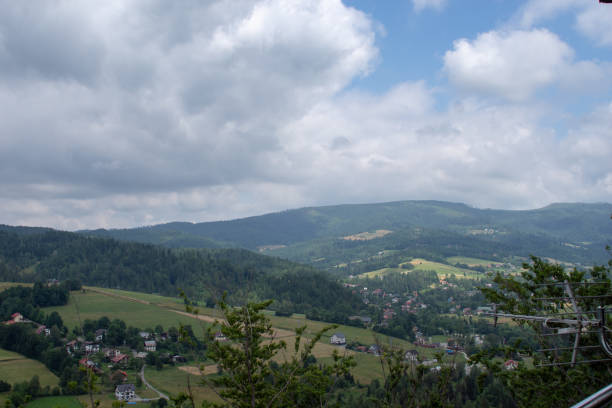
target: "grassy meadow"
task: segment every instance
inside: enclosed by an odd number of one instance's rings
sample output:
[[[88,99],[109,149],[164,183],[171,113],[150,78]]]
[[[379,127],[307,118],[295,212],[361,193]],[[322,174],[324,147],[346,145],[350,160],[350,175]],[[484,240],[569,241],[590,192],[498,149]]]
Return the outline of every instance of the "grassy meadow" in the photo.
[[[455,266],[427,260],[421,258],[417,258],[410,261],[402,263],[396,268],[384,268],[360,274],[359,277],[365,278],[366,277],[371,278],[383,276],[392,273],[397,272],[405,274],[408,274],[414,271],[435,271],[440,278],[446,277],[454,274],[456,278],[476,279],[483,276],[481,273],[467,269],[461,268]],[[410,264],[414,267],[411,269],[405,269],[400,267],[405,264]],[[458,259],[472,259],[477,260],[474,258],[466,258],[454,257]],[[489,261],[479,260],[482,262],[487,262]],[[456,263],[461,261],[455,261]]]
[[[73,396],[53,396],[40,398],[30,402],[26,405],[26,408],[54,408],[58,407],[65,408],[82,408],[82,406],[77,398]]]
[[[19,383],[25,381],[29,381],[33,375],[38,375],[41,387],[49,386],[53,387],[58,385],[59,381],[58,377],[51,372],[41,363],[35,360],[29,359],[22,355],[4,349],[0,349],[0,379],[11,384]]]
[[[462,264],[467,265],[471,267],[477,266],[481,266],[485,267],[498,265],[502,262],[474,258],[458,256],[450,257],[446,259],[449,263],[454,265],[457,264]]]
[[[67,327],[73,328],[86,319],[96,320],[104,316],[108,316],[111,320],[117,318],[123,320],[129,326],[134,326],[142,329],[153,328],[158,325],[162,325],[165,329],[182,324],[191,324],[196,335],[202,336],[207,323],[202,321],[198,321],[190,317],[178,314],[172,309],[162,306],[164,302],[179,306],[174,298],[162,298],[163,302],[151,304],[149,300],[144,300],[142,294],[122,291],[111,291],[106,289],[84,288],[84,290],[72,292],[68,304],[64,306],[50,307],[42,309],[47,313],[54,311],[59,313]],[[152,300],[161,300],[155,295],[147,295]]]

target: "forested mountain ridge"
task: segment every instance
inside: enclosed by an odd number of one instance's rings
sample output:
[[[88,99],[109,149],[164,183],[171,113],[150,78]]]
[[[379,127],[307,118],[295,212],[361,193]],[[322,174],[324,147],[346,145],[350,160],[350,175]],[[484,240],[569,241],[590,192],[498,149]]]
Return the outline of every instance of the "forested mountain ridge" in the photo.
[[[175,296],[183,289],[192,299],[212,301],[227,290],[230,301],[239,303],[248,299],[276,299],[271,308],[285,312],[309,313],[335,320],[353,313],[362,306],[361,301],[325,274],[310,267],[271,257],[257,254],[243,249],[175,250],[147,244],[122,242],[111,239],[88,237],[75,233],[44,230],[38,233],[29,229],[12,228],[0,228],[0,280],[32,282],[54,278],[59,280],[76,279],[87,285],[124,289]]]
[[[506,246],[524,247],[526,243],[537,243],[531,249],[536,255],[556,257],[565,260],[578,262],[590,259],[596,262],[603,262],[608,258],[602,248],[612,240],[612,224],[607,222],[612,211],[612,203],[593,204],[574,203],[554,204],[540,209],[519,211],[486,209],[477,209],[464,204],[438,201],[400,201],[385,203],[311,207],[227,221],[197,223],[177,222],[133,229],[82,231],[83,234],[110,237],[123,240],[160,244],[170,247],[241,247],[251,249],[287,246],[292,250],[281,250],[277,254],[308,263],[308,253],[323,242],[344,245],[336,241],[344,236],[382,229],[402,233],[385,236],[385,240],[392,246],[401,245],[401,235],[416,229],[437,236],[444,235],[476,242],[485,248],[490,247],[489,256],[496,252],[493,247]],[[432,243],[430,250],[445,245]],[[369,244],[357,241],[356,246]],[[313,254],[312,259],[318,258]]]

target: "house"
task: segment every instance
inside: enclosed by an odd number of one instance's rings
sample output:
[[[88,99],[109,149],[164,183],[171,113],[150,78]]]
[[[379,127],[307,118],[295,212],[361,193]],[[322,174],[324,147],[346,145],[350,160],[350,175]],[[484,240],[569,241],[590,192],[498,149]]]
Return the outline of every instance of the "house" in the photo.
[[[484,313],[491,313],[493,312],[493,308],[488,306],[479,306],[476,310],[477,314],[480,315]]]
[[[88,353],[96,353],[100,351],[100,345],[96,343],[87,341],[87,342],[83,343],[85,344],[85,352]]]
[[[117,354],[119,355],[115,355],[115,357],[111,358],[111,362],[114,364],[127,364],[129,359],[128,355],[124,354]]]
[[[17,312],[18,313],[13,313],[10,320],[4,322],[4,324],[9,325],[15,324],[16,323],[20,323],[25,321],[24,317],[19,313]]]
[[[78,340],[73,340],[69,342],[65,344],[65,346],[67,353],[71,354],[74,352],[78,351],[80,347],[80,342],[79,344]]]
[[[52,279],[47,279],[47,287],[55,286],[59,286],[60,285],[60,281],[54,278],[50,278]]]
[[[118,355],[121,355],[121,351],[117,349],[115,349],[105,348],[104,350],[103,348],[104,355],[106,358],[111,359]]]
[[[91,368],[95,366],[95,364],[93,361],[88,359],[87,357],[83,357],[80,361],[79,359],[79,364],[88,368]]]
[[[156,341],[152,340],[148,340],[144,342],[145,346],[145,350],[146,350],[150,352],[155,352],[156,350]]]
[[[376,356],[380,356],[381,354],[381,350],[379,346],[375,344],[374,344],[369,347],[368,352],[370,354],[372,354]]]
[[[41,335],[49,336],[50,334],[50,329],[49,329],[44,325],[40,325],[36,330],[36,334]]]
[[[175,363],[181,363],[186,362],[186,358],[180,355],[176,355],[172,356],[172,361]]]
[[[135,358],[142,359],[146,358],[148,354],[147,352],[141,352],[133,351],[133,355]]]
[[[97,329],[95,332],[95,341],[100,342],[102,342],[107,333],[107,329]]]
[[[146,339],[145,340],[150,338],[150,336],[151,336],[149,332],[144,331],[140,331],[139,334],[139,335],[142,339]]]
[[[405,360],[415,362],[419,361],[418,360],[418,354],[417,350],[407,350],[405,354]]]
[[[135,388],[134,384],[121,384],[116,387],[115,394],[116,398],[119,400],[125,401],[133,399],[135,396]]]
[[[227,341],[227,337],[221,332],[219,331],[215,333],[214,340],[222,342],[223,341]]]
[[[340,333],[336,333],[331,336],[330,341],[331,344],[340,345],[345,345],[346,343],[346,339],[344,334]]]
[[[391,309],[384,309],[383,314],[383,318],[384,320],[388,320],[392,319],[395,314],[395,312]]]
[[[513,370],[517,368],[519,363],[517,361],[513,360],[507,360],[504,364],[504,368],[507,370]]]
[[[372,321],[372,319],[370,317],[366,316],[361,316],[360,318],[363,324],[367,325],[371,323]]]

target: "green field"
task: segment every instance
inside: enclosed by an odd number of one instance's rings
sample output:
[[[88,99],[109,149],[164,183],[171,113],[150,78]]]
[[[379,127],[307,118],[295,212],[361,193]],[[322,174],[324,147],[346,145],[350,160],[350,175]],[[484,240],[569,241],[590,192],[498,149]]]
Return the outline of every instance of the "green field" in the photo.
[[[202,336],[202,330],[209,322],[197,320],[192,316],[181,315],[177,312],[184,313],[184,306],[181,299],[125,291],[96,288],[85,288],[85,290],[72,292],[68,305],[59,307],[45,308],[45,312],[58,311],[68,328],[78,325],[77,307],[81,321],[88,319],[97,319],[103,316],[122,319],[129,325],[141,328],[153,328],[160,323],[165,328],[176,326],[180,323],[192,325],[197,336]],[[314,356],[321,362],[331,361],[331,353],[335,350],[344,350],[329,344],[329,337],[336,332],[342,332],[346,337],[348,342],[357,342],[368,346],[375,343],[406,349],[415,349],[414,345],[405,340],[386,336],[358,327],[340,325],[326,333],[313,351]],[[198,376],[190,375],[176,367],[160,370],[146,369],[146,378],[160,390],[175,394],[185,389],[188,376],[193,383],[198,382]],[[324,322],[309,320],[302,315],[294,315],[290,317],[271,316],[270,318],[279,338],[283,338],[292,349],[294,338],[293,333],[296,328],[307,325],[306,335],[312,334],[330,325]],[[355,375],[364,385],[382,376],[379,359],[369,354],[346,351],[354,356],[358,364],[355,370]],[[220,318],[219,310],[199,307],[200,319],[211,320]],[[201,399],[215,396],[213,392],[205,387],[199,387],[197,393]],[[418,347],[419,355],[423,358],[432,358],[436,350]],[[284,359],[280,355],[277,360]]]
[[[210,388],[201,384],[202,377],[198,375],[191,375],[176,366],[162,369],[163,370],[146,369],[145,376],[148,382],[163,393],[174,396],[181,392],[187,392],[188,380],[196,401],[196,406],[199,406],[203,400],[213,401],[218,403],[222,402]]]
[[[41,363],[35,360],[29,359],[22,355],[5,350],[0,349],[0,380],[13,384],[25,381],[29,381],[34,375],[38,375],[41,386],[44,387],[48,385],[51,387],[57,386],[59,382],[59,378],[51,372]]]
[[[365,277],[371,278],[383,276],[392,273],[397,272],[407,274],[411,273],[413,271],[435,271],[440,278],[454,274],[456,278],[461,278],[476,279],[483,276],[482,274],[471,270],[458,267],[437,262],[425,260],[426,259],[417,258],[407,262],[400,264],[398,268],[384,268],[377,270],[363,273],[358,276],[362,278]],[[413,264],[413,269],[404,269],[400,267],[405,264]],[[472,259],[470,258],[462,258],[456,257],[459,259]]]
[[[54,408],[58,407],[65,408],[82,408],[82,407],[77,398],[70,396],[54,396],[50,397],[46,397],[37,399],[27,404],[25,408]]]
[[[87,319],[96,320],[105,315],[111,319],[117,318],[123,320],[126,324],[143,329],[153,329],[158,325],[162,325],[166,329],[172,326],[178,326],[179,323],[192,325],[196,335],[203,336],[203,329],[207,324],[189,317],[180,315],[168,307],[162,307],[161,303],[167,303],[181,309],[174,298],[164,298],[154,295],[144,295],[152,296],[161,301],[160,304],[153,303],[140,299],[143,294],[121,291],[120,297],[107,295],[94,289],[89,288],[82,291],[73,291],[68,304],[64,306],[50,307],[42,309],[47,313],[54,311],[59,313],[67,327],[72,328],[79,325],[79,317],[81,322]],[[119,294],[103,289],[114,295]],[[126,297],[131,297],[137,300],[130,300]]]
[[[447,262],[453,265],[460,263],[461,264],[472,266],[483,266],[487,267],[488,266],[501,264],[501,262],[474,258],[457,256],[455,257],[451,257],[447,258]]]
[[[26,287],[34,286],[30,283],[24,283],[6,282],[0,282],[0,291],[2,291],[5,289],[16,286],[28,286]]]

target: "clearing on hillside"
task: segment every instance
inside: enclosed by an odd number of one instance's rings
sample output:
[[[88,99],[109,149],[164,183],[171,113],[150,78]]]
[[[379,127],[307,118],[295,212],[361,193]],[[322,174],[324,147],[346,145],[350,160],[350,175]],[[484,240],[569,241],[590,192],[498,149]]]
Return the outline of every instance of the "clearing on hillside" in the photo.
[[[357,234],[341,237],[345,240],[356,241],[365,241],[383,237],[393,232],[393,231],[381,229],[374,232],[362,232]]]
[[[47,386],[54,387],[59,384],[59,379],[41,363],[35,360],[29,359],[22,355],[4,349],[0,349],[0,379],[12,385],[20,382],[29,381],[34,375],[38,375],[41,387]]]
[[[475,258],[458,256],[450,257],[446,259],[449,264],[453,265],[460,264],[467,265],[470,267],[482,266],[485,267],[499,267],[503,265],[502,262],[487,260]]]

